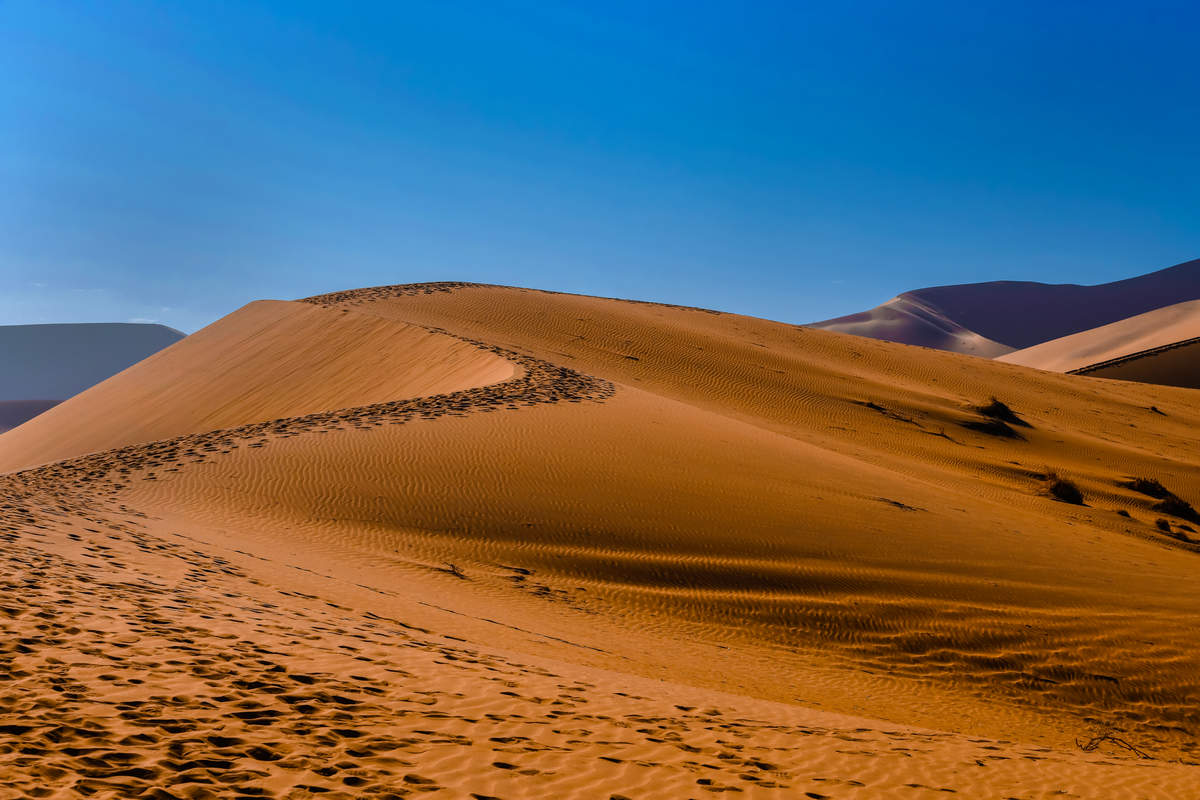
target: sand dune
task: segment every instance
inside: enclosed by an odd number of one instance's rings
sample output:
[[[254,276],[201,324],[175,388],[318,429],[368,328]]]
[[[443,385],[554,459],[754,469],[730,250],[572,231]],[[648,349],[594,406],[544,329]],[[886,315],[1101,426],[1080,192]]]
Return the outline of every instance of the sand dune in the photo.
[[[57,404],[57,400],[20,400],[0,402],[0,433],[14,428]]]
[[[1001,356],[997,360],[1053,371],[1067,372],[1173,344],[1200,336],[1200,301],[1189,301],[1169,306]]]
[[[34,439],[0,447],[5,468],[44,464],[0,477],[6,565],[0,770],[17,798],[44,792],[98,796],[405,797],[436,790],[453,797],[698,797],[727,792],[756,797],[1187,797],[1200,793],[1194,711],[1200,695],[1196,609],[1200,532],[1187,503],[1200,501],[1198,410],[1190,390],[1049,373],[1003,363],[703,310],[468,284],[431,284],[336,293],[302,302],[253,304],[220,322],[81,397],[52,430],[52,457],[39,459]],[[1087,753],[1076,744],[1109,732],[1148,758],[1103,738]],[[169,404],[146,405],[141,386],[171,393]],[[1079,487],[1083,506],[1054,498],[1070,497],[1051,472]]]
[[[1074,374],[1083,374],[1096,377],[1191,388],[1200,388],[1200,338],[1191,338],[1121,356],[1074,370]]]
[[[815,323],[813,327],[880,339],[992,357],[1098,327],[1184,301],[1200,299],[1200,260],[1194,260],[1141,276],[1094,286],[1005,281],[933,287],[907,292],[869,311]]]
[[[55,404],[76,394],[183,338],[182,333],[161,325],[124,323],[82,323],[0,326],[0,432],[15,427]]]
[[[908,344],[991,358],[1011,352],[1013,348],[987,338],[959,324],[923,298],[920,290],[896,297],[871,310],[812,324],[810,327],[893,342]]]
[[[237,425],[441,392],[510,378],[513,365],[467,344],[403,323],[371,317],[324,314],[305,304],[260,300],[58,406],[0,440],[0,470],[9,470],[87,453]]]

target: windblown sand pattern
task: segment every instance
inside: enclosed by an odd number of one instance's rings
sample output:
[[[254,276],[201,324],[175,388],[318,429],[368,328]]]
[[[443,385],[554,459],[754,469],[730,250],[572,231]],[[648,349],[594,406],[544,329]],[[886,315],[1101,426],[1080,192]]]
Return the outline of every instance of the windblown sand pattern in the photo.
[[[1200,793],[1195,759],[1200,535],[1187,505],[1200,500],[1198,410],[1188,390],[1062,375],[730,315],[473,284],[434,284],[343,292],[233,315],[196,340],[241,372],[224,384],[199,347],[159,353],[141,375],[119,376],[70,402],[53,446],[68,457],[0,476],[0,797],[261,797],[682,798],[726,794],[754,797],[1190,797]],[[185,385],[195,400],[136,429],[120,402],[139,386],[185,382],[190,368],[215,377]],[[29,433],[0,441],[0,464],[38,464]],[[1082,506],[1057,499],[1051,473],[1079,489]],[[326,407],[372,394],[384,381],[394,400]],[[251,379],[274,362],[288,365],[263,382]],[[320,409],[262,420],[270,409]],[[300,347],[312,367],[286,359]]]
[[[963,786],[961,772],[1016,787],[1039,783],[1050,769],[1063,781],[1106,780],[1115,789],[1128,779],[1117,760],[1058,754],[1048,749],[909,729],[879,730],[855,720],[757,703],[744,712],[733,699],[697,693],[689,700],[717,705],[685,706],[679,691],[633,682],[646,695],[612,690],[609,675],[566,674],[390,618],[265,584],[233,560],[205,552],[184,536],[155,537],[137,515],[57,507],[60,538],[19,512],[6,514],[3,623],[0,763],[8,797],[407,797],[436,792],[463,797],[534,797],[560,793],[589,796],[602,787],[621,787],[623,796],[681,796],[717,792],[786,797],[869,796],[869,786],[892,786],[900,774],[914,796]],[[1189,785],[1185,769],[1153,763],[1131,785],[1160,780],[1164,792]]]

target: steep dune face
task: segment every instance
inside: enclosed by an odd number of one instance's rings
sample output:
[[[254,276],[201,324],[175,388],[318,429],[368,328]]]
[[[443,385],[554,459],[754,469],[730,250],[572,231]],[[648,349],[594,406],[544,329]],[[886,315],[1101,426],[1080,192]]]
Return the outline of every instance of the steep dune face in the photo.
[[[158,423],[161,438],[1,477],[11,558],[42,574],[22,589],[44,617],[34,654],[15,655],[23,699],[50,693],[62,669],[37,648],[92,647],[89,664],[71,672],[80,686],[60,708],[10,701],[36,733],[67,714],[88,715],[88,691],[128,703],[120,720],[94,723],[93,737],[138,754],[143,774],[94,778],[160,786],[183,757],[229,761],[233,783],[296,797],[319,790],[436,786],[475,797],[680,797],[730,787],[758,797],[927,795],[1016,796],[1067,790],[1079,796],[1189,796],[1200,784],[1195,767],[1156,760],[1134,767],[1101,741],[1101,755],[1073,752],[1075,738],[1108,729],[1158,758],[1194,758],[1200,667],[1194,604],[1200,593],[1200,538],[1184,509],[1124,485],[1130,476],[1154,478],[1183,501],[1200,502],[1199,411],[1189,390],[1096,380],[714,312],[499,287],[438,284],[350,291],[252,310],[294,326],[276,338],[233,315],[203,336],[187,360],[199,372],[228,361],[234,331],[246,332],[244,358],[261,368],[299,350],[340,362],[339,331],[389,360],[371,371],[360,365],[345,396],[307,397],[325,384],[302,380],[287,397],[292,416],[244,400],[209,433],[196,418],[217,396]],[[419,369],[383,397],[370,392],[406,364],[412,335],[433,374],[448,359],[474,366],[413,392]],[[1076,483],[1086,506],[1055,500],[1050,470]],[[103,429],[119,405],[95,393],[94,427]],[[79,770],[74,754],[46,744],[45,762]],[[81,453],[93,449],[90,438],[58,445]],[[87,629],[116,630],[96,645]],[[240,388],[253,370],[213,392]]]
[[[1048,370],[1062,372],[1074,371],[1104,362],[1171,345],[1200,336],[1200,300],[1179,303],[1001,356],[996,360]],[[1181,385],[1170,381],[1152,381]]]
[[[1094,286],[1007,281],[932,287],[908,292],[874,309],[849,316],[813,323],[812,327],[980,355],[1000,355],[1008,348],[1022,349],[1184,301],[1200,299],[1200,260],[1194,260],[1141,276]]]
[[[512,364],[456,340],[399,322],[338,314],[322,314],[308,304],[259,300],[55,408],[0,439],[0,471],[7,471],[96,451],[233,426],[448,391],[511,377]]]

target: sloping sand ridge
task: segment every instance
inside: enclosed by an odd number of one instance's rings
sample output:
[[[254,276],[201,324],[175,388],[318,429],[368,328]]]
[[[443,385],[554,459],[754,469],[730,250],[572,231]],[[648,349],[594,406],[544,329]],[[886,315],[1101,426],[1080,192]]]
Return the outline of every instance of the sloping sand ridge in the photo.
[[[1158,309],[1113,323],[1000,356],[997,360],[1049,370],[1065,372],[1078,370],[1200,337],[1200,301],[1188,301]]]
[[[206,796],[699,797],[728,792],[757,797],[1022,797],[1186,797],[1200,794],[1195,765],[1197,543],[1186,510],[1123,484],[1152,477],[1183,503],[1200,501],[1194,391],[1066,375],[714,312],[497,287],[436,284],[359,290],[237,313],[181,344],[73,399],[72,417],[38,435],[31,424],[0,437],[0,469],[25,469],[0,478],[6,544],[0,654],[0,774],[12,796]],[[203,400],[154,406],[136,430],[125,409],[144,387],[238,359],[257,368],[306,352],[269,381],[206,381]],[[1053,499],[1050,471],[1078,485],[1086,506]],[[1141,750],[1146,760],[1108,740],[1085,754],[1075,744],[1107,731]],[[52,464],[29,443],[53,438]]]

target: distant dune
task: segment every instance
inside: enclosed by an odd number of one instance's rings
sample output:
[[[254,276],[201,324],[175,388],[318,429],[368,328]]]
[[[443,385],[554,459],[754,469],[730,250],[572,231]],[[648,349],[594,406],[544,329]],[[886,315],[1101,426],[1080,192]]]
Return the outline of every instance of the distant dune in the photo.
[[[1195,260],[1130,279],[1092,286],[1004,281],[934,287],[907,292],[869,311],[815,323],[809,326],[884,340],[992,357],[1100,326],[1179,302],[1200,299],[1200,260]]]
[[[1097,377],[1196,389],[1200,387],[1200,338],[1193,338],[1140,351],[1074,370],[1073,373]]]
[[[1193,338],[1200,337],[1200,301],[1193,300],[1168,306],[1000,356],[999,361],[1061,372],[1071,371]],[[1198,362],[1193,372],[1200,372],[1200,362]]]
[[[991,358],[1011,352],[1014,348],[992,340],[964,327],[923,297],[922,293],[931,290],[919,290],[901,295],[871,310],[813,324],[807,326],[835,332]]]
[[[58,403],[53,400],[16,400],[12,401],[0,401],[0,434],[17,426],[52,407]]]
[[[1200,408],[1192,390],[1070,375],[713,311],[493,286],[447,283],[351,290],[292,302],[255,302],[0,438],[0,680],[0,796],[307,797],[687,798],[719,793],[768,798],[1013,797],[1200,797],[1200,634],[1194,605],[1200,594]]]
[[[34,325],[0,326],[0,413],[0,431],[16,426],[49,407],[78,393],[183,338],[182,333],[162,325],[125,323],[79,323]]]

